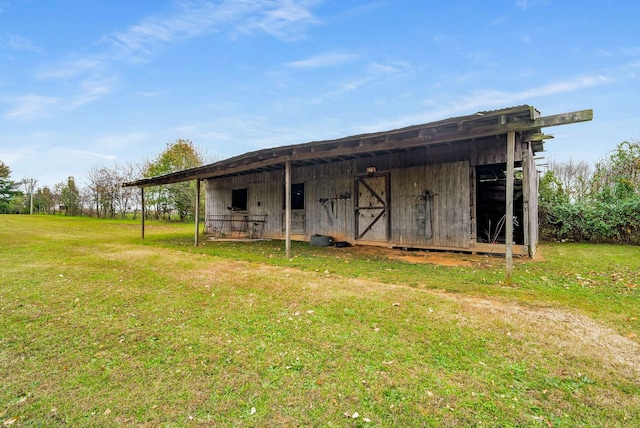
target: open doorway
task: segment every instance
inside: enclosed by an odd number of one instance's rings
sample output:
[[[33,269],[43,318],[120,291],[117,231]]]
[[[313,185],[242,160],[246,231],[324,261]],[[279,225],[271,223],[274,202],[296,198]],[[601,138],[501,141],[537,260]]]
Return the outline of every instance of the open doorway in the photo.
[[[501,164],[483,165],[476,167],[476,197],[477,241],[487,243],[505,243],[506,179],[506,163]],[[523,191],[523,175],[521,162],[515,162],[514,178],[513,212],[514,220],[514,244],[524,244]]]

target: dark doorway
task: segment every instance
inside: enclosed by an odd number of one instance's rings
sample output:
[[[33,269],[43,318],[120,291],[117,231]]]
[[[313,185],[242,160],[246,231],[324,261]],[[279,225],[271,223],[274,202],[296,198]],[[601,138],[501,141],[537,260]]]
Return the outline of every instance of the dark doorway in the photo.
[[[304,183],[297,183],[291,185],[291,210],[305,210],[305,200]],[[285,199],[283,196],[283,201]],[[283,205],[283,209],[285,208]]]
[[[488,243],[505,243],[505,224],[506,198],[506,163],[476,166],[476,197],[477,241]],[[514,208],[513,212],[514,218],[514,238],[515,244],[524,245],[523,192],[523,183],[522,162],[516,162],[514,176]]]

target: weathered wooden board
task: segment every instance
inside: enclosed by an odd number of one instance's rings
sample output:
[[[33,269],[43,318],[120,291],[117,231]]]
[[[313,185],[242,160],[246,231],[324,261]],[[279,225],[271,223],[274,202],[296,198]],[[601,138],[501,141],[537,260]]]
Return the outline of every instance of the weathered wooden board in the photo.
[[[392,229],[391,240],[395,245],[411,247],[436,246],[470,248],[470,200],[469,179],[470,169],[467,161],[409,168],[393,171],[391,176],[392,194],[392,208],[391,217]]]
[[[304,184],[304,208],[292,211],[292,233],[295,239],[309,239],[313,234],[328,235],[337,240],[355,242],[367,224],[356,216],[377,216],[381,211],[357,209],[356,202],[360,206],[376,203],[376,198],[369,190],[363,193],[356,178],[362,176],[368,167],[375,167],[378,172],[388,173],[387,182],[372,184],[376,193],[388,192],[388,207],[383,217],[361,238],[362,242],[376,242],[390,245],[423,248],[471,249],[475,241],[475,198],[474,177],[475,165],[504,161],[504,139],[496,137],[495,141],[485,142],[482,148],[464,144],[445,148],[432,147],[421,151],[393,153],[362,159],[346,159],[342,161],[292,168],[292,184]],[[266,215],[263,237],[284,239],[284,171],[269,171],[210,180],[207,184],[207,214],[224,214],[230,204],[233,189],[247,189],[247,215]],[[516,150],[516,158],[522,158],[522,150]],[[380,186],[388,186],[388,190],[381,190]],[[530,202],[530,212],[534,209]]]

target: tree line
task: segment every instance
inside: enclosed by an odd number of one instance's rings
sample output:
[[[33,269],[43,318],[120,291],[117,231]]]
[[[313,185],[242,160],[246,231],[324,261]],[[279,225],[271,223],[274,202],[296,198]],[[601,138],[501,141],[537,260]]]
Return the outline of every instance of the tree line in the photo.
[[[94,166],[88,171],[85,185],[81,186],[74,177],[69,177],[66,181],[55,184],[52,188],[48,186],[37,187],[37,178],[29,178],[18,181],[11,180],[11,168],[0,160],[0,213],[27,214],[55,214],[75,216],[81,215],[102,218],[125,218],[129,216],[137,217],[141,211],[140,193],[137,188],[122,187],[122,183],[133,181],[141,177],[152,177],[203,165],[204,156],[191,140],[179,139],[166,145],[165,150],[154,158],[137,164],[116,165],[112,167]],[[181,221],[194,218],[196,199],[196,183],[177,183],[171,185],[151,187],[145,190],[145,212],[150,218],[165,219],[177,218]]]
[[[539,184],[539,231],[541,240],[564,240],[580,242],[610,242],[640,245],[640,141],[623,141],[605,159],[592,166],[585,162],[550,162],[548,170],[541,178]]]

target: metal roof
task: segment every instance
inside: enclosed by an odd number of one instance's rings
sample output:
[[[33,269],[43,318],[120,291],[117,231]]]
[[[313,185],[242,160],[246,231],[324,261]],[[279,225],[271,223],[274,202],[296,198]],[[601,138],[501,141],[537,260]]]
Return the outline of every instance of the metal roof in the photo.
[[[593,110],[585,110],[546,117],[541,117],[539,112],[531,106],[523,105],[496,110],[479,112],[471,115],[458,117],[381,132],[362,134],[331,140],[318,141],[258,150],[202,166],[155,177],[147,178],[122,184],[126,187],[133,186],[143,187],[175,183],[184,181],[216,178],[265,171],[284,169],[286,161],[290,161],[293,167],[373,156],[379,154],[416,150],[428,147],[453,145],[466,142],[478,143],[505,134],[510,131],[520,132],[523,140],[531,142],[534,152],[542,150],[543,140],[550,137],[541,133],[541,128],[591,120],[593,116]]]

